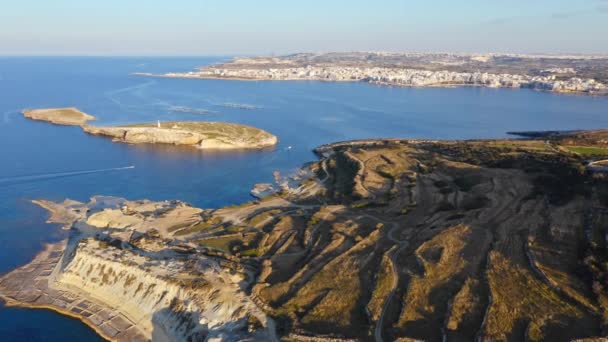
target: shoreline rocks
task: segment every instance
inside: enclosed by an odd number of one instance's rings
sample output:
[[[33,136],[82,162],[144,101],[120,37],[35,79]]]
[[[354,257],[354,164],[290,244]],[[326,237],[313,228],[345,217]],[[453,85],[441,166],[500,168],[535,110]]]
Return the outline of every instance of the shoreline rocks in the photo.
[[[268,183],[257,183],[259,184],[255,184],[253,188],[250,192],[251,196],[252,196],[258,199],[262,199],[269,196],[273,195],[276,191],[276,190],[272,184]]]

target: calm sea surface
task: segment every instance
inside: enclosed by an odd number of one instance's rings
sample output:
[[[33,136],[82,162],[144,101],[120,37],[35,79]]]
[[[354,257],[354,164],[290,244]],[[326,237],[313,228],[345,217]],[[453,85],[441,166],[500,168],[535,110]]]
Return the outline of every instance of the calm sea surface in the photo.
[[[70,198],[83,201],[96,194],[125,197],[131,199],[180,199],[201,207],[217,207],[249,200],[248,192],[255,183],[271,181],[274,169],[289,175],[304,163],[316,159],[310,150],[321,144],[341,140],[376,137],[400,137],[448,139],[505,137],[505,131],[608,128],[608,98],[558,95],[522,90],[466,88],[442,89],[395,88],[353,83],[288,82],[252,82],[148,78],[129,75],[134,72],[188,71],[197,66],[223,60],[219,58],[24,58],[0,58],[0,274],[26,263],[49,241],[56,241],[66,236],[57,226],[45,224],[46,212],[28,202],[39,198],[55,200]],[[83,134],[79,128],[59,126],[26,120],[19,113],[23,108],[74,106],[97,117],[99,124],[110,125],[156,121],[191,120],[224,121],[248,124],[265,129],[279,137],[281,143],[271,151],[215,153],[170,147],[133,146],[113,143],[109,140]],[[45,341],[100,340],[92,331],[78,321],[48,311],[8,308],[0,306],[0,341]],[[169,109],[175,106],[214,111],[210,114],[173,112]],[[225,106],[226,103],[254,105],[258,109],[248,110]],[[126,170],[107,169],[136,166]]]

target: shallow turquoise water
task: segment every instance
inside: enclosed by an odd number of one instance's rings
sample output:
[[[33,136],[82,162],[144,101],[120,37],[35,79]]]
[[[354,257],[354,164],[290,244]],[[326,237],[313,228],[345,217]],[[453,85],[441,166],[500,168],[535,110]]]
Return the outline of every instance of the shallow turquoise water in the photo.
[[[305,162],[315,159],[311,151],[315,146],[333,141],[374,137],[438,138],[443,139],[504,137],[507,130],[582,129],[608,127],[608,98],[558,95],[522,90],[465,88],[443,89],[392,88],[353,83],[288,82],[251,82],[149,78],[129,75],[133,72],[187,71],[198,65],[220,61],[217,58],[0,58],[0,274],[30,261],[45,242],[58,240],[66,235],[58,227],[45,224],[46,213],[27,201],[38,198],[61,200],[68,198],[84,200],[95,194],[119,196],[134,199],[181,199],[202,207],[217,207],[249,200],[248,190],[256,183],[271,181],[274,169],[288,175]],[[107,139],[84,135],[79,128],[58,126],[26,120],[18,113],[22,108],[73,106],[98,117],[99,124],[117,124],[172,120],[201,120],[238,122],[263,128],[278,136],[281,143],[275,148],[267,151],[217,153],[169,147],[132,146],[113,143]],[[47,311],[0,308],[0,341],[34,341],[97,340],[95,334],[79,322]],[[176,113],[169,110],[173,106],[210,110],[213,114]],[[260,108],[253,110],[224,107],[224,102],[254,105]],[[131,166],[135,169],[109,171],[105,169]]]

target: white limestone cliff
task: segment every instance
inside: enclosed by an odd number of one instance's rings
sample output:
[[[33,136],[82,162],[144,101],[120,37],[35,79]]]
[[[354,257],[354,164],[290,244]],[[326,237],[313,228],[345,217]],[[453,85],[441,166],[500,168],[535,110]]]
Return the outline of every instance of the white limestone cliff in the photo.
[[[209,338],[218,338],[222,340],[235,340],[249,336],[269,339],[264,331],[248,332],[248,325],[253,319],[263,324],[267,324],[265,314],[255,306],[251,300],[241,292],[239,286],[242,276],[228,272],[212,259],[181,260],[177,259],[159,260],[139,255],[129,250],[116,248],[94,239],[87,239],[79,243],[72,258],[57,275],[54,286],[60,289],[69,289],[100,302],[124,314],[149,336],[172,341],[203,341]]]

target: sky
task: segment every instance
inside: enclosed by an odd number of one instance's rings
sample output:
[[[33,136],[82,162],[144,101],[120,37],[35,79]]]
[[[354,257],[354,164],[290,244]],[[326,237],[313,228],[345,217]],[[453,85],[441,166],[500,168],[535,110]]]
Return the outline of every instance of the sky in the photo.
[[[0,0],[0,55],[265,55],[301,52],[356,51],[447,52],[576,53],[608,53],[608,0],[327,0],[116,0]]]

